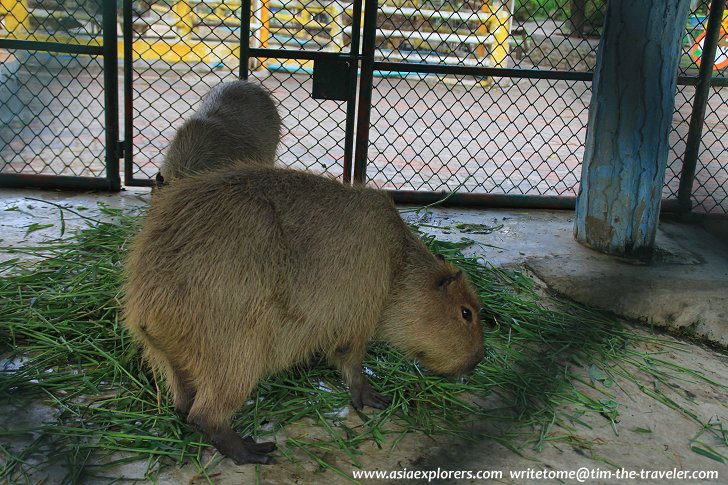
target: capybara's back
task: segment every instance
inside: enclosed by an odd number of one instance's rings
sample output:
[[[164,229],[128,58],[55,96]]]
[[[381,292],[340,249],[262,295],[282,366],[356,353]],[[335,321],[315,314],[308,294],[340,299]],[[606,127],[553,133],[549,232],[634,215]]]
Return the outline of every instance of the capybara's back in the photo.
[[[369,386],[360,370],[368,339],[375,335],[399,347],[438,373],[453,375],[469,371],[484,356],[477,298],[465,277],[454,266],[432,255],[408,229],[385,193],[346,186],[325,178],[284,169],[249,166],[180,179],[156,195],[144,226],[134,242],[128,259],[125,292],[125,318],[127,326],[142,343],[152,364],[162,368],[172,389],[177,410],[204,431],[219,450],[239,462],[267,462],[266,450],[242,441],[227,425],[228,418],[244,401],[261,376],[281,370],[320,351],[340,369],[351,390],[354,406],[386,407],[388,401]]]
[[[258,84],[242,80],[237,80],[216,85],[203,99],[197,112],[178,129],[167,151],[160,171],[161,179],[167,183],[174,179],[237,164],[258,164],[272,166],[275,160],[277,147],[280,141],[281,121],[275,102],[267,90]]]

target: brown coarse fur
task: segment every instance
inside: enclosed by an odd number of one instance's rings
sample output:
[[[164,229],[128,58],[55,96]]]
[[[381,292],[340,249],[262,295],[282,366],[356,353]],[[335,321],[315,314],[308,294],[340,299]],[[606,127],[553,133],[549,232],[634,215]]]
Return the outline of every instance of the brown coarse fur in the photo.
[[[200,107],[192,117],[183,123],[177,131],[166,153],[160,172],[160,181],[167,183],[175,179],[218,168],[240,164],[250,164],[273,165],[281,133],[281,121],[275,102],[267,90],[258,84],[242,80],[237,80],[217,85],[203,98]]]
[[[368,340],[373,337],[389,342],[440,375],[458,375],[468,372],[484,357],[478,298],[466,277],[455,266],[432,254],[404,223],[387,194],[366,188],[346,186],[320,176],[284,169],[250,166],[206,173],[177,180],[155,196],[147,218],[130,251],[126,265],[124,316],[127,327],[143,346],[148,360],[165,374],[178,412],[204,431],[216,447],[239,463],[256,462],[267,463],[272,444],[245,442],[229,429],[229,416],[242,405],[261,377],[277,372],[320,352],[339,368],[350,389],[353,404],[358,410],[367,405],[384,409],[389,402],[369,385],[362,374],[362,361]]]

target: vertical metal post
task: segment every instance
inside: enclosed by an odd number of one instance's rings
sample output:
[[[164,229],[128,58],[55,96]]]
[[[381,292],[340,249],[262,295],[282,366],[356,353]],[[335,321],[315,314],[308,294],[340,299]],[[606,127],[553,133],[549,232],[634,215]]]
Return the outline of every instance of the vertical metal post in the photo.
[[[238,77],[243,80],[247,80],[249,75],[250,43],[251,4],[250,0],[244,0],[241,2],[240,43],[239,70]]]
[[[268,4],[268,0],[260,0],[260,8],[261,6],[260,15],[261,29],[259,34],[260,46],[262,48],[268,48],[268,43],[270,36],[270,15],[271,15]]]
[[[345,139],[343,169],[343,183],[347,184],[351,184],[353,159],[356,118],[357,82],[358,77],[361,23],[361,18],[362,0],[354,0],[352,8],[351,40],[350,44],[349,61],[349,78],[348,82],[349,89],[347,105],[347,110],[345,130]]]
[[[692,206],[691,198],[701,140],[707,102],[710,92],[711,81],[716,52],[721,30],[722,15],[726,5],[726,0],[713,0],[710,9],[701,57],[698,80],[696,84],[693,106],[686,143],[685,153],[678,192],[678,201],[683,211],[687,212],[691,210]]]
[[[105,148],[106,176],[111,190],[121,190],[119,167],[119,148],[118,144],[119,136],[118,75],[117,32],[116,15],[116,2],[103,2],[102,18],[103,42],[104,105],[105,119]]]
[[[124,84],[123,88],[124,96],[124,165],[125,183],[128,185],[133,178],[133,66],[133,19],[132,0],[124,0],[123,5],[123,28],[122,33],[124,62],[123,60],[124,79]]]
[[[365,0],[363,30],[361,65],[357,122],[356,144],[355,146],[353,180],[355,184],[364,184],[366,180],[366,168],[368,151],[373,79],[374,56],[376,44],[376,25],[378,4],[377,0]]]

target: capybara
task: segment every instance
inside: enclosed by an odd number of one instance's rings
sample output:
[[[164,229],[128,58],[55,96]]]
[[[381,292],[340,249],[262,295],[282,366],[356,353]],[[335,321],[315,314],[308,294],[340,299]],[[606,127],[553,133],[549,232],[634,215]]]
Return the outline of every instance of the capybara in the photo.
[[[251,163],[273,166],[281,134],[281,121],[275,102],[267,90],[258,84],[242,80],[238,80],[220,84],[211,89],[203,99],[197,112],[180,126],[168,148],[157,178],[157,184],[161,185],[174,179],[225,166],[232,166],[239,163],[249,164]]]
[[[339,369],[350,390],[353,407],[385,408],[390,401],[373,389],[362,374],[362,359],[371,336],[394,345],[439,375],[454,376],[469,372],[484,356],[478,297],[461,270],[430,252],[402,220],[388,195],[368,188],[347,186],[320,176],[285,169],[249,165],[182,178],[164,188],[153,200],[143,227],[132,243],[125,270],[124,317],[127,327],[144,348],[147,360],[166,376],[178,414],[202,431],[218,450],[238,463],[268,463],[275,445],[242,438],[230,428],[229,418],[245,401],[262,376],[272,374],[319,353]]]

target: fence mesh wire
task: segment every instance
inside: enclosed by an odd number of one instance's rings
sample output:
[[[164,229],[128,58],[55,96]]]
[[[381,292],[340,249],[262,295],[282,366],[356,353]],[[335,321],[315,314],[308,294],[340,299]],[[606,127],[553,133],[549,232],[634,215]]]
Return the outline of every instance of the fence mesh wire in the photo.
[[[548,195],[577,195],[591,93],[591,82],[523,79],[500,77],[485,79],[410,75],[406,82],[390,77],[375,81],[368,178],[374,185],[386,188],[442,191],[447,190],[511,194]],[[484,58],[473,62],[461,53],[465,51],[476,58],[478,53],[455,43],[422,44],[421,27],[405,17],[413,13],[405,7],[382,8],[377,27],[397,30],[407,53],[394,57],[421,62],[510,67],[554,72],[593,71],[604,18],[604,1],[565,2],[529,1],[493,2],[479,11],[507,11],[513,14],[504,21],[494,20],[483,29],[470,28],[472,36],[486,36]],[[725,88],[714,88],[709,98],[695,184],[693,202],[699,212],[728,212],[725,189],[728,149],[721,137],[725,132]],[[695,90],[691,85],[680,85],[677,90],[674,121],[670,136],[670,151],[663,195],[668,198],[677,196]],[[705,29],[706,2],[697,2],[690,16],[684,37],[679,75],[697,76],[696,45]],[[439,2],[438,9],[463,14],[462,3]],[[497,38],[497,27],[507,27],[511,34],[505,39]],[[386,60],[392,56],[385,45],[380,45],[379,57]],[[420,14],[433,15],[422,8]],[[416,59],[410,48],[421,55]],[[478,6],[469,3],[472,12]],[[398,73],[379,73],[394,76]]]
[[[379,70],[375,74],[366,178],[370,185],[392,189],[538,195],[575,195],[578,189],[592,83],[582,80],[411,74]],[[377,14],[376,59],[382,61],[539,70],[547,77],[555,73],[590,72],[594,68],[605,8],[604,0],[381,0]],[[132,38],[133,132],[123,136],[133,139],[134,180],[152,178],[177,127],[195,111],[201,97],[215,84],[238,77],[242,7],[240,0],[208,1],[149,0],[132,2]],[[103,85],[99,60],[88,56],[60,56],[0,49],[4,59],[0,87],[2,126],[0,130],[1,172],[69,174],[100,174],[103,160]],[[278,163],[342,179],[347,103],[311,98],[313,62],[299,59],[253,58],[251,75],[270,90],[279,103],[285,129]],[[295,51],[347,52],[351,48],[353,15],[351,2],[325,1],[252,0],[250,46]],[[24,31],[27,38],[65,43],[96,42],[100,34],[100,0],[32,1],[4,1],[1,37],[13,37]],[[692,201],[699,212],[728,213],[727,90],[713,86],[708,99]],[[678,86],[663,197],[676,197],[695,92],[692,85]],[[683,39],[680,76],[696,76],[708,1],[695,1]],[[725,70],[714,70],[714,76],[725,79]]]
[[[440,191],[456,189],[471,192],[571,195],[578,182],[579,161],[583,152],[582,128],[586,127],[589,86],[586,82],[524,79],[514,82],[499,78],[489,90],[476,85],[470,79],[437,81],[382,77],[375,82],[368,178],[375,185],[383,188]],[[419,94],[424,85],[429,91],[425,98]],[[501,83],[510,83],[507,89],[499,89]],[[500,105],[507,109],[492,109]]]
[[[104,115],[102,63],[98,57],[72,54],[54,54],[46,52],[11,49],[0,49],[0,173],[99,176],[104,173]],[[99,5],[95,2],[69,2],[27,1],[27,8],[0,10],[2,21],[0,37],[27,40],[72,43],[74,38],[82,37],[89,43],[100,42],[101,29]],[[6,1],[6,6],[15,7],[12,3]]]
[[[692,199],[695,205],[695,210],[706,213],[723,214],[728,213],[728,121],[728,88],[712,89],[707,106],[699,154]]]
[[[133,46],[134,119],[134,141],[135,177],[149,178],[156,172],[163,158],[165,149],[180,124],[194,112],[202,96],[215,84],[236,78],[239,67],[240,21],[241,5],[238,1],[194,3],[190,10],[182,11],[156,2],[135,2]],[[312,66],[308,61],[285,59],[266,59],[264,68],[259,60],[255,60],[252,78],[262,83],[278,102],[284,124],[283,138],[278,153],[281,164],[341,178],[343,171],[345,103],[311,98]],[[269,3],[266,10],[254,2],[253,8],[251,46],[284,48],[298,50],[347,49],[351,38],[331,27],[337,14],[340,22],[343,12],[335,10],[336,3],[311,6],[306,10],[291,4]],[[294,28],[305,33],[305,38],[293,35]],[[153,44],[156,35],[163,37],[164,41]],[[269,27],[263,32],[261,26],[264,20]],[[159,33],[160,24],[169,30]]]

